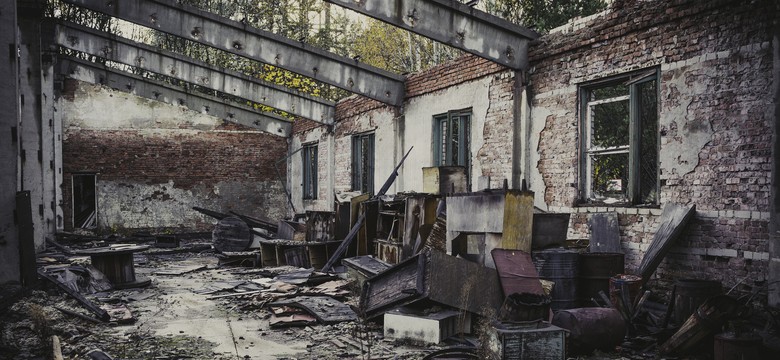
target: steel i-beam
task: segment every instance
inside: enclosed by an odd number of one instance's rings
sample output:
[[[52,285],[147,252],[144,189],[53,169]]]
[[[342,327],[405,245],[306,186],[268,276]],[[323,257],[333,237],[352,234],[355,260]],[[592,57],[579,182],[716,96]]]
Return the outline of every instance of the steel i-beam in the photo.
[[[114,89],[149,99],[179,106],[185,106],[194,111],[205,113],[222,119],[284,137],[290,136],[293,124],[288,120],[274,114],[255,111],[252,107],[227,101],[214,96],[192,91],[188,92],[169,84],[120,71],[84,60],[70,57],[60,57],[58,64],[60,74],[81,81],[108,86]]]
[[[215,67],[200,61],[193,60],[185,56],[159,49],[116,36],[110,36],[102,32],[71,23],[61,23],[56,25],[56,44],[67,48],[170,77],[249,100],[309,119],[328,124],[333,122],[335,103],[262,81],[238,72]]]
[[[517,70],[525,70],[528,66],[527,50],[529,41],[540,37],[537,33],[454,0],[323,0],[341,6],[429,38],[449,45]]]
[[[240,22],[231,20],[193,7],[168,0],[63,0],[63,1],[118,18],[268,64],[276,66],[361,95],[395,106],[401,105],[404,98],[404,77],[399,75],[364,64],[350,58],[337,55],[301,42],[296,41],[268,32],[250,27]]]

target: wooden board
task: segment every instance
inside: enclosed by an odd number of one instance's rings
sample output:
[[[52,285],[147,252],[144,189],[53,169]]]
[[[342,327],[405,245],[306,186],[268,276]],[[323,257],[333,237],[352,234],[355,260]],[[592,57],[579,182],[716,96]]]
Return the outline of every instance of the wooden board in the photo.
[[[508,190],[506,194],[504,205],[503,222],[503,231],[501,247],[505,249],[521,250],[527,252],[532,250],[533,207],[534,199],[534,193],[529,191]]]
[[[600,253],[623,253],[620,240],[618,216],[617,212],[607,212],[605,213],[596,213],[592,215],[589,220],[590,234],[590,251]]]
[[[686,225],[695,214],[695,205],[682,205],[670,203],[664,206],[661,216],[659,226],[648,249],[643,258],[638,271],[645,283],[655,271],[671,247],[683,231]]]
[[[317,318],[321,322],[325,324],[330,324],[348,321],[353,321],[357,320],[357,314],[347,305],[327,296],[298,296],[298,297],[277,301],[269,305],[274,306],[288,306],[297,307],[305,310]]]

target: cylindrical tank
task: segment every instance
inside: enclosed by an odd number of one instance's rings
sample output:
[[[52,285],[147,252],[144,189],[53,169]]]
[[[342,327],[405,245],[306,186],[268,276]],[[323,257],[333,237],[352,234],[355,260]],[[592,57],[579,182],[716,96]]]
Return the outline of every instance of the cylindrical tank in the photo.
[[[555,283],[551,294],[551,308],[554,310],[574,308],[578,306],[577,280],[578,260],[579,255],[577,252],[560,248],[538,251],[533,253],[532,258],[541,279],[548,280]]]
[[[626,324],[619,311],[613,308],[597,308],[578,308],[557,311],[553,318],[552,324],[570,331],[568,341],[570,354],[588,354],[597,349],[608,351],[614,350],[616,346],[620,345],[626,334]]]
[[[609,281],[612,276],[624,273],[624,254],[620,253],[582,253],[579,257],[579,263],[578,292],[580,299],[580,306],[586,307],[593,306],[591,298],[599,299],[599,291],[604,291],[605,295],[609,293]]]
[[[703,280],[683,279],[676,281],[675,286],[674,313],[674,319],[676,324],[680,325],[685,322],[696,309],[707,299],[711,297],[722,293],[722,287],[720,281],[710,280]]]

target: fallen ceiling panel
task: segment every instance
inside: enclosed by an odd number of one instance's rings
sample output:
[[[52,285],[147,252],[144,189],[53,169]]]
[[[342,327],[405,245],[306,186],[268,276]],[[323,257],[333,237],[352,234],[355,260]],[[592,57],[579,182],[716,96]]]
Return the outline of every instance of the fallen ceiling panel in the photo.
[[[527,50],[529,41],[540,37],[537,33],[454,0],[398,0],[394,1],[380,0],[324,0],[429,38],[449,45],[517,70],[525,70],[528,66]]]
[[[205,113],[232,122],[267,132],[279,136],[286,137],[291,134],[292,126],[291,122],[277,115],[269,113],[260,113],[247,106],[228,102],[217,97],[195,92],[189,92],[169,84],[120,71],[84,60],[68,57],[61,57],[58,63],[60,74],[81,81],[108,86],[117,90],[133,94],[142,97],[174,105],[185,106],[194,111]]]
[[[67,48],[177,79],[272,107],[301,117],[328,124],[333,124],[334,109],[335,103],[272,84],[260,80],[238,72],[216,67],[203,62],[194,60],[185,56],[159,49],[116,36],[109,36],[102,32],[71,23],[61,23],[56,25],[56,44]]]
[[[63,0],[63,1],[167,33],[291,71],[334,86],[395,106],[401,105],[404,98],[404,77],[399,75],[364,64],[347,57],[339,56],[321,49],[268,32],[250,27],[240,22],[235,21],[170,0],[127,0],[117,1],[95,0]]]

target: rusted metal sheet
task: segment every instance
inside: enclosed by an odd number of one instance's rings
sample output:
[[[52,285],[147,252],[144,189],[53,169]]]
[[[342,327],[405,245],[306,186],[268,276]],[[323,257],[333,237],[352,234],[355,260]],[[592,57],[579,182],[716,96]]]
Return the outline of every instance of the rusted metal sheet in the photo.
[[[522,294],[527,293],[540,295],[545,294],[539,280],[539,275],[531,257],[530,253],[518,250],[495,249],[490,251],[497,269],[504,295],[509,296],[516,293]]]
[[[534,193],[529,191],[507,190],[505,197],[503,219],[503,231],[501,247],[505,249],[512,249],[530,252],[532,248],[532,237]]]
[[[535,213],[533,216],[532,241],[532,250],[538,250],[553,247],[561,247],[565,246],[566,239],[570,217],[569,213]]]
[[[591,215],[589,220],[590,234],[590,251],[594,253],[623,253],[621,245],[619,230],[618,215],[616,212],[608,212],[606,213],[598,213]]]
[[[446,226],[448,232],[499,233],[503,231],[503,222],[504,218],[503,214],[505,206],[504,204],[505,198],[503,192],[484,192],[484,193],[450,196],[447,197],[447,221]]]
[[[664,206],[659,226],[648,249],[645,254],[639,267],[639,274],[642,278],[645,283],[655,271],[671,247],[683,231],[686,225],[695,214],[695,205],[682,205],[670,203]]]
[[[406,305],[425,299],[464,310],[487,316],[498,312],[502,302],[499,280],[496,271],[466,260],[458,258],[436,251],[426,249],[419,254],[367,280],[361,296],[361,305],[369,318],[379,315],[385,311],[399,306]]]

